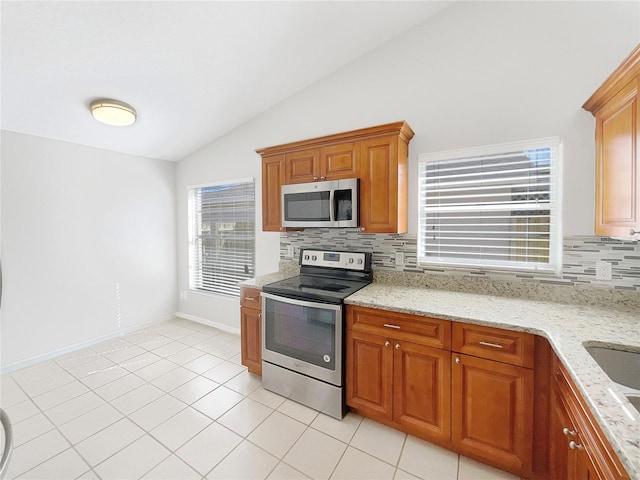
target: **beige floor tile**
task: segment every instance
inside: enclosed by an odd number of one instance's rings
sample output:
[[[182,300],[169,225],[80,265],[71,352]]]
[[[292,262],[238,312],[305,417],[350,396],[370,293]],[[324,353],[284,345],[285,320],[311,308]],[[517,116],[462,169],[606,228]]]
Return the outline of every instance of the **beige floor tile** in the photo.
[[[13,427],[14,448],[19,446],[53,429],[54,425],[47,419],[45,415],[39,413],[18,423],[12,423]]]
[[[392,465],[396,465],[401,452],[406,435],[399,431],[365,418],[361,423],[352,440],[351,445],[367,453]]]
[[[5,409],[12,423],[18,423],[23,421],[41,412],[32,400],[26,400],[25,401],[18,403],[6,408]]]
[[[19,479],[38,480],[55,480],[74,479],[90,471],[90,467],[87,464],[75,450],[70,448],[23,474]]]
[[[196,410],[189,407],[181,411],[158,426],[149,432],[150,434],[172,451],[174,451],[207,427],[213,423],[213,420]]]
[[[130,373],[129,371],[119,365],[115,365],[104,369],[93,372],[81,378],[80,381],[90,388],[95,389],[110,383]]]
[[[90,466],[94,467],[137,439],[143,436],[145,432],[127,418],[125,418],[112,425],[81,442],[74,446],[76,449],[89,464]]]
[[[269,476],[267,480],[304,480],[309,478],[301,472],[297,470],[283,462],[280,462],[275,468]]]
[[[211,470],[225,457],[242,441],[241,437],[217,423],[214,423],[208,427],[197,435],[176,451],[176,455],[201,474],[205,475]]]
[[[392,480],[395,473],[395,467],[371,456],[352,447],[348,447],[337,466],[331,478],[337,480]]]
[[[146,383],[139,387],[113,400],[111,404],[123,413],[123,414],[128,415],[164,395],[164,392],[160,389],[150,384]]]
[[[122,342],[126,347],[103,353],[102,355],[114,362],[118,364],[122,363],[128,360],[138,356],[146,352],[146,350],[139,347],[135,345],[132,345],[127,342]]]
[[[23,387],[27,385],[38,381],[45,380],[53,375],[64,372],[65,370],[53,360],[49,360],[38,364],[15,371],[11,375],[14,381]]]
[[[175,455],[171,455],[144,476],[143,475],[142,480],[201,480],[202,476]]]
[[[200,350],[190,347],[188,347],[180,351],[170,355],[165,358],[181,366],[202,356],[206,354]]]
[[[394,480],[421,480],[420,478],[413,475],[400,469],[396,469]]]
[[[331,437],[313,429],[307,429],[284,457],[284,461],[288,464],[312,478],[317,479],[328,479],[341,458],[347,446],[347,445]]]
[[[45,411],[46,416],[56,425],[62,425],[96,408],[105,404],[104,400],[91,391],[87,392],[68,401]]]
[[[198,376],[197,374],[183,367],[178,367],[149,382],[166,392],[169,392],[191,380]]]
[[[362,416],[349,412],[341,421],[321,413],[317,415],[313,422],[311,423],[311,427],[329,435],[343,442],[348,443],[351,441],[362,420]]]
[[[169,456],[171,452],[154,439],[147,434],[123,449],[94,468],[95,472],[104,480],[137,479],[152,469]]]
[[[60,453],[70,448],[70,445],[57,430],[52,430],[14,449],[9,464],[6,474],[6,478],[10,479],[16,477],[41,464]]]
[[[43,410],[47,410],[79,396],[89,391],[89,388],[79,381],[74,381],[33,398],[34,403]]]
[[[286,401],[286,398],[267,390],[262,387],[260,387],[252,392],[248,397],[261,403],[273,409],[276,409]]]
[[[251,441],[276,457],[280,459],[284,456],[307,428],[306,425],[279,412],[274,412],[246,438]]]
[[[278,462],[276,458],[249,442],[245,441],[238,446],[205,477],[209,480],[217,479],[222,480],[266,479]]]
[[[224,384],[226,387],[244,395],[248,395],[262,386],[261,377],[260,377],[249,372],[245,370],[241,373],[231,379]]]
[[[61,432],[72,444],[76,444],[123,418],[123,415],[109,404],[103,404],[97,408],[71,420],[63,425],[59,426]]]
[[[129,418],[145,430],[148,431],[163,423],[167,418],[171,417],[188,406],[179,400],[168,395],[164,395],[129,415]]]
[[[245,398],[245,397],[223,386],[221,386],[192,404],[192,407],[204,414],[215,420]]]
[[[273,412],[273,410],[253,400],[245,398],[219,418],[216,420],[221,424],[243,437],[247,436]]]
[[[144,367],[134,373],[149,382],[157,378],[170,372],[178,367],[175,363],[171,362],[164,359],[160,359],[160,360]]]
[[[204,353],[197,358],[184,364],[184,367],[190,369],[196,373],[201,374],[208,370],[209,370],[218,365],[222,364],[224,360],[220,358],[207,353],[202,352]]]
[[[14,388],[9,390],[2,389],[0,393],[0,404],[5,408],[12,406],[27,400],[30,398],[21,388]]]
[[[207,378],[200,376],[198,376],[171,391],[170,394],[189,405],[193,403],[219,387],[219,384]]]
[[[107,384],[95,389],[95,393],[97,394],[107,401],[113,400],[142,386],[145,382],[144,380],[134,374],[129,373]]]
[[[458,468],[458,454],[421,440],[409,435],[406,440],[402,455],[397,466],[403,470],[426,480],[456,480]]]
[[[481,463],[464,456],[460,456],[458,476],[458,480],[519,480],[519,477]]]
[[[22,386],[23,389],[29,396],[34,397],[50,391],[62,386],[76,381],[75,377],[65,371],[61,371],[59,372],[53,373],[45,378],[39,380]]]
[[[202,373],[202,375],[212,380],[222,384],[239,374],[247,368],[230,362],[225,362],[222,363]]]

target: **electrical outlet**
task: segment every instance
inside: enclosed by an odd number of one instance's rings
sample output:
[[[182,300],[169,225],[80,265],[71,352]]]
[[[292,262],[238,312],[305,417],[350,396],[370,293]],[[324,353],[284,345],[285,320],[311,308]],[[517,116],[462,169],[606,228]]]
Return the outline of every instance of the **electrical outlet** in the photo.
[[[596,280],[612,280],[612,267],[611,263],[603,261],[597,261],[595,270],[596,272]]]
[[[404,265],[404,252],[396,252],[395,255],[395,264],[396,266],[400,266]]]
[[[295,253],[295,249],[293,245],[288,245],[287,248],[287,256],[290,258],[294,257]]]

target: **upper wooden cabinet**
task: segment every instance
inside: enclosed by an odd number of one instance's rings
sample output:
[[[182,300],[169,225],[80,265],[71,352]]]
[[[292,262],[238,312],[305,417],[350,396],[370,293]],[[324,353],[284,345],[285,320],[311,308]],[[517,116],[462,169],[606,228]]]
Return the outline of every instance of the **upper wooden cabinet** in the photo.
[[[378,126],[256,150],[262,156],[263,194],[263,231],[281,231],[281,185],[348,178],[360,178],[359,221],[361,231],[369,233],[405,233],[407,229],[407,189],[408,173],[407,169],[408,143],[415,134],[405,121]]]
[[[640,44],[584,104],[583,108],[593,114],[596,120],[596,206],[595,233],[601,235],[640,238],[640,124],[638,120],[638,105],[640,85]]]

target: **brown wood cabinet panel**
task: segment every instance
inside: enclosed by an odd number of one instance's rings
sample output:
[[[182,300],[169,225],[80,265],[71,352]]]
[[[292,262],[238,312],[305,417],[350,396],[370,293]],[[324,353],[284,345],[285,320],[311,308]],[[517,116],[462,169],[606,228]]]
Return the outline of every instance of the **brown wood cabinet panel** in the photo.
[[[451,321],[381,310],[351,305],[348,307],[347,327],[355,330],[383,336],[388,336],[398,340],[408,341],[423,345],[449,349],[451,344]]]
[[[634,50],[583,105],[584,109],[592,113],[596,120],[595,136],[596,156],[596,204],[595,233],[601,235],[640,238],[640,123],[638,119],[638,107],[640,84],[640,44]]]
[[[580,393],[559,360],[554,356],[552,372],[552,390],[551,409],[564,409],[567,417],[560,419],[566,423],[561,424],[550,422],[550,432],[551,438],[557,437],[556,441],[549,444],[551,449],[549,469],[552,474],[556,471],[564,472],[565,468],[569,472],[567,478],[571,480],[597,479],[602,480],[628,480],[629,476],[615,454],[601,429],[597,424]],[[565,434],[564,447],[561,443],[559,430]],[[569,442],[574,442],[572,449]],[[569,429],[565,433],[564,428]]]
[[[282,226],[281,193],[281,186],[284,182],[284,155],[271,156],[263,157],[262,162],[262,231],[280,231]]]
[[[596,234],[614,236],[629,236],[631,231],[640,230],[640,166],[639,155],[640,125],[638,121],[638,91],[640,81],[636,79],[631,82],[609,101],[596,115]]]
[[[400,159],[398,140],[398,136],[387,136],[361,141],[361,148],[360,217],[361,230],[370,233],[406,233],[406,207],[407,201],[406,156]]]
[[[392,416],[393,398],[392,386],[393,382],[393,350],[390,339],[383,337],[355,331],[347,330],[346,392],[346,401],[348,405],[373,418],[385,419],[390,420]]]
[[[524,367],[533,368],[535,337],[529,333],[512,331],[491,327],[453,322],[452,350],[474,356],[503,362]]]
[[[450,438],[450,394],[451,390],[450,381],[450,353],[447,351],[406,342],[394,340],[394,379],[393,420],[417,433],[428,432],[430,438],[447,442]]]
[[[574,477],[576,459],[575,455],[575,451],[569,449],[569,440],[568,436],[565,432],[575,431],[575,427],[570,418],[566,406],[558,389],[555,383],[551,386],[549,431],[549,479],[569,479]]]
[[[246,366],[250,372],[258,375],[262,375],[262,365],[261,352],[262,348],[261,297],[261,293],[260,289],[245,287],[241,287],[240,294],[241,316],[240,320],[241,340],[241,363]]]
[[[292,152],[285,155],[285,184],[304,183],[316,181],[320,179],[320,149],[312,149]]]
[[[483,460],[519,475],[530,476],[532,462],[533,416],[533,370],[460,354],[452,352],[452,443],[462,453]]]
[[[358,142],[349,142],[336,145],[329,146],[321,148],[320,159],[320,176],[321,180],[332,180],[359,177],[360,169],[360,146]]]

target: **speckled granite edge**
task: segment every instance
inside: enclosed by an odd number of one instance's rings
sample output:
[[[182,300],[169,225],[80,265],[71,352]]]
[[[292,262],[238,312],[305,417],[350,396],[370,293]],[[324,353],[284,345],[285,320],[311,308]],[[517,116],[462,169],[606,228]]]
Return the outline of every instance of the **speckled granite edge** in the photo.
[[[374,280],[388,284],[417,287],[458,292],[480,294],[523,299],[545,301],[568,304],[618,308],[622,305],[632,308],[640,308],[640,292],[618,289],[608,289],[589,286],[576,287],[572,286],[543,284],[527,280],[509,281],[484,278],[435,275],[431,274],[399,272],[380,270],[374,270]]]
[[[588,353],[583,345],[595,342],[602,345],[629,346],[636,350],[640,349],[640,318],[636,309],[620,304],[617,309],[606,307],[598,307],[587,304],[575,305],[464,292],[455,292],[411,286],[403,286],[377,281],[347,298],[345,303],[350,304],[496,327],[527,332],[541,336],[547,339],[577,385],[594,416],[631,478],[635,480],[640,480],[640,415]]]

